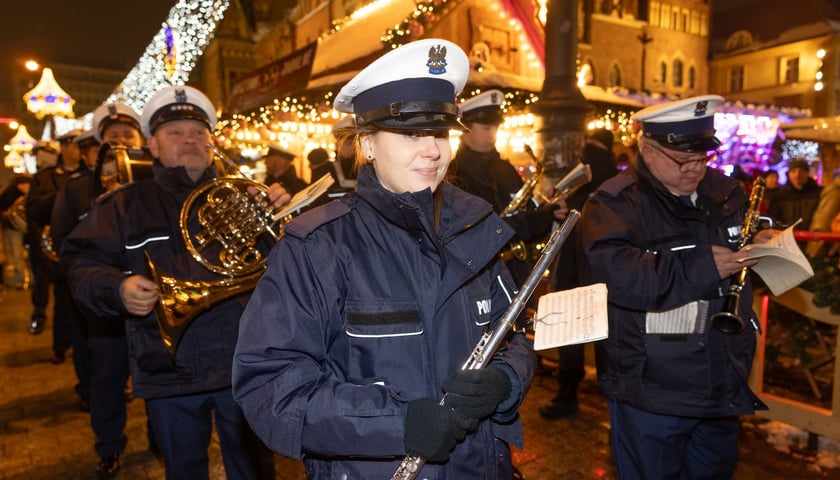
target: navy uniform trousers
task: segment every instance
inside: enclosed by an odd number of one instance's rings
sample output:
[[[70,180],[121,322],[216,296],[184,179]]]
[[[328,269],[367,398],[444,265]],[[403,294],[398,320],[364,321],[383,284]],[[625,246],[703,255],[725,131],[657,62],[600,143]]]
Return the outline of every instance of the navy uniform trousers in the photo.
[[[227,480],[274,479],[275,474],[273,454],[251,430],[240,408],[233,398],[231,388],[192,395],[147,399],[147,410],[157,444],[164,458],[167,479],[208,479],[208,451],[214,422],[219,439]]]
[[[650,479],[667,480],[731,480],[739,458],[738,440],[740,427],[739,417],[723,417],[701,418],[655,414],[610,400],[611,439],[613,454],[621,480],[646,480]]]

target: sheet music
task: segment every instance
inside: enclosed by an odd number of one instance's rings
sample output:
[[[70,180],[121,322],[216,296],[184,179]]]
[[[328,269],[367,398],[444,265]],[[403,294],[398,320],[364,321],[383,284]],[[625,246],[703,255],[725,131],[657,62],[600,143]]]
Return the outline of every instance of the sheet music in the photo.
[[[743,250],[750,252],[752,258],[759,258],[758,263],[752,267],[752,271],[759,275],[774,295],[778,296],[801,283],[814,275],[813,269],[809,261],[802,252],[795,239],[793,231],[795,224],[775,236],[765,244],[749,244]]]
[[[303,190],[299,191],[281,211],[274,215],[281,218],[308,205],[325,193],[334,182],[332,175],[325,175],[316,181]]]
[[[600,283],[573,289],[546,294],[540,297],[535,322],[535,350],[542,350],[561,346],[595,341],[607,338],[608,332],[607,305],[607,289],[606,284]]]

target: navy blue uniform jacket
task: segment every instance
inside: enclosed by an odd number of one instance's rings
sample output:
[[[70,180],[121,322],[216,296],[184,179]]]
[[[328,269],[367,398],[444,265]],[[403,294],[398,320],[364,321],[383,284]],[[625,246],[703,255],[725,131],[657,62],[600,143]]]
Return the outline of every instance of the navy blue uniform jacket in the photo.
[[[579,223],[580,245],[585,255],[581,277],[585,284],[604,282],[608,288],[609,337],[607,341],[607,369],[600,377],[600,384],[608,398],[659,414],[695,417],[716,417],[749,414],[763,405],[747,384],[756,345],[755,315],[752,309],[752,291],[748,281],[741,295],[739,315],[747,325],[742,334],[725,334],[712,327],[709,317],[723,308],[724,295],[730,284],[729,279],[721,280],[712,255],[711,245],[722,245],[737,248],[749,198],[737,181],[710,167],[697,188],[698,207],[684,205],[657,180],[638,156],[634,168],[605,181],[585,206]],[[669,310],[698,300],[708,300],[708,310],[694,333],[680,334],[646,333],[646,313]]]
[[[368,164],[360,172],[357,192],[302,214],[286,226],[286,235],[271,252],[268,269],[258,284],[242,317],[234,367],[234,394],[255,431],[272,450],[287,456],[304,459],[309,478],[390,478],[404,455],[404,422],[408,401],[421,398],[442,399],[441,383],[464,364],[483,333],[495,327],[517,290],[498,254],[513,232],[486,202],[445,183],[438,188],[444,199],[437,232],[433,227],[431,190],[397,195],[384,190]],[[509,443],[521,445],[523,431],[516,412],[534,373],[535,359],[530,342],[520,333],[514,333],[494,359],[511,377],[515,392],[494,416],[480,423],[478,429],[454,449],[448,464],[426,464],[421,477],[436,479],[511,479]]]
[[[217,170],[209,167],[198,182],[192,182],[183,167],[165,168],[156,162],[153,179],[139,180],[100,197],[89,212],[63,241],[60,259],[74,298],[84,312],[100,321],[124,322],[129,345],[130,367],[135,397],[154,398],[207,392],[230,387],[230,371],[240,316],[248,296],[227,299],[198,315],[182,335],[174,363],[169,357],[158,329],[154,311],[145,317],[132,316],[125,309],[119,297],[119,285],[124,277],[135,274],[149,276],[144,253],[148,253],[159,271],[176,278],[200,281],[218,281],[219,277],[195,261],[187,251],[179,226],[179,218],[184,201],[198,186],[215,178]],[[187,223],[191,233],[201,230],[193,213]]]

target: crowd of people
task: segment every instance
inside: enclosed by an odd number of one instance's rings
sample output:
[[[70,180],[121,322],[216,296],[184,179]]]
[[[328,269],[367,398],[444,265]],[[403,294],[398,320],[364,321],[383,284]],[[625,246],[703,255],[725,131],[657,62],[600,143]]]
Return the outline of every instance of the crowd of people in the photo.
[[[125,444],[126,402],[137,396],[146,403],[148,448],[160,456],[169,479],[208,478],[208,447],[215,429],[228,479],[274,479],[274,453],[302,459],[309,478],[390,478],[411,458],[427,478],[514,478],[510,446],[522,447],[522,426],[518,411],[538,367],[530,336],[534,327],[523,315],[484,368],[462,369],[477,342],[498,327],[539,256],[539,246],[574,208],[583,214],[550,270],[549,291],[604,282],[609,291],[609,338],[596,344],[598,381],[609,406],[613,457],[622,479],[731,478],[738,461],[739,417],[765,407],[747,384],[756,345],[757,322],[749,300],[736,306],[745,328],[735,332],[716,329],[711,318],[726,308],[726,295],[741,270],[760,261],[737,249],[752,185],[708,166],[719,146],[712,119],[723,98],[709,94],[638,110],[638,153],[625,170],[619,170],[610,130],[593,131],[581,146],[580,159],[592,172],[588,185],[559,195],[539,183],[528,184],[496,148],[505,94],[494,88],[458,104],[470,70],[466,54],[450,41],[427,38],[388,52],[358,73],[335,97],[334,108],[347,115],[334,129],[336,150],[309,151],[310,182],[331,174],[334,186],[284,225],[278,241],[261,234],[242,241],[240,233],[279,210],[308,185],[295,168],[296,153],[275,142],[267,146],[264,177],[235,194],[212,144],[217,110],[204,93],[190,86],[168,86],[153,94],[140,113],[119,102],[97,107],[90,131],[72,131],[38,146],[39,169],[35,176],[16,175],[0,195],[5,251],[3,282],[11,288],[31,288],[30,333],[40,335],[51,318],[54,363],[63,363],[71,350],[80,408],[90,412],[99,479],[118,476]],[[840,180],[821,188],[804,159],[792,159],[782,188],[766,172],[763,211],[781,225],[827,232],[839,222]],[[203,304],[189,303],[190,313],[171,308],[162,275],[208,289],[237,277],[236,268],[257,259],[257,281]],[[584,375],[583,345],[559,348],[558,395],[539,412],[547,420],[578,414],[577,389]],[[195,240],[204,256],[216,257],[229,269],[224,274],[196,255]],[[776,230],[756,231],[753,242],[767,242]],[[461,131],[457,152],[450,145],[451,131]],[[242,195],[249,211],[233,210]],[[199,193],[207,208],[191,209]],[[55,310],[46,312],[51,285]],[[528,200],[511,207],[524,190]],[[749,298],[750,279],[741,287]]]

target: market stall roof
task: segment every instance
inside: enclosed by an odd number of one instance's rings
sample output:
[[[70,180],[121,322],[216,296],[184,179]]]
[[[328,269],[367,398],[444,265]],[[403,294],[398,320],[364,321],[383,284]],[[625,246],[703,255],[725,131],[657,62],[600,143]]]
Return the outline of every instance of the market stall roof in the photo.
[[[306,89],[310,89],[339,83],[351,79],[355,72],[344,72],[334,75],[328,73],[354,61],[382,51],[381,34],[398,25],[417,7],[413,0],[381,0],[356,12],[333,33],[319,40],[311,72],[311,79]],[[327,77],[317,78],[327,72]]]
[[[790,139],[828,143],[840,143],[840,115],[833,117],[823,117],[805,118],[797,119],[791,122],[782,124],[781,127],[786,137]]]

